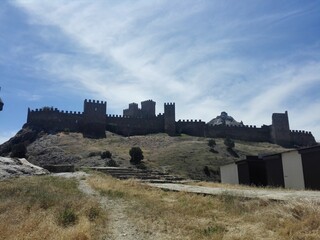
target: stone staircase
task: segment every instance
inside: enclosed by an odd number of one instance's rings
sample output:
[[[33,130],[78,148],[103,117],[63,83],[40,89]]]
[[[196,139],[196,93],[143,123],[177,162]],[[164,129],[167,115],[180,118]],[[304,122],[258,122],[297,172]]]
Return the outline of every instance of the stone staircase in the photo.
[[[184,178],[164,173],[159,171],[151,170],[144,170],[132,168],[114,167],[91,167],[90,169],[102,172],[111,176],[118,179],[137,179],[144,182],[155,183],[182,183],[187,181]]]

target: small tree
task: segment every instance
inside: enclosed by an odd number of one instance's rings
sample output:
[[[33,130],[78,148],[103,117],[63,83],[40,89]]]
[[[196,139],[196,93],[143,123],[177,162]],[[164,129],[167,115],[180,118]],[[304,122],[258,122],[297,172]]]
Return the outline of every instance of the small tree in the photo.
[[[224,140],[224,144],[228,147],[226,148],[233,149],[235,146],[235,144],[233,140],[228,137]]]
[[[112,153],[111,152],[107,150],[107,151],[102,152],[101,155],[101,159],[105,159],[106,158],[111,159],[112,157]]]
[[[224,143],[227,147],[227,151],[233,156],[237,158],[239,158],[239,155],[235,152],[233,148],[235,147],[235,144],[233,140],[227,137],[224,141]]]
[[[212,148],[216,146],[216,143],[214,139],[210,139],[209,141],[208,139],[208,146]]]
[[[140,147],[132,147],[129,152],[130,158],[131,156],[130,162],[133,164],[139,164],[144,158],[143,153]]]

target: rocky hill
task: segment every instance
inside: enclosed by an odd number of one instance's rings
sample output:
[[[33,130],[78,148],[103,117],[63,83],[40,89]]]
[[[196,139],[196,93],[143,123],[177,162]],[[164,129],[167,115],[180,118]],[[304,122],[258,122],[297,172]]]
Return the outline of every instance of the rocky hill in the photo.
[[[130,164],[130,160],[129,151],[131,147],[138,146],[143,150],[144,158],[144,167],[189,178],[205,180],[218,180],[218,170],[221,165],[241,159],[248,155],[255,155],[263,153],[272,153],[284,151],[284,149],[278,145],[267,143],[258,143],[239,141],[235,141],[235,153],[239,156],[238,158],[229,152],[224,144],[224,139],[215,139],[216,144],[213,149],[208,146],[208,138],[200,137],[193,137],[186,135],[171,137],[166,134],[154,134],[143,136],[138,136],[124,137],[110,132],[106,132],[107,137],[104,139],[93,139],[85,138],[79,133],[60,132],[54,134],[50,134],[27,128],[23,128],[17,135],[4,144],[0,145],[0,156],[10,156],[13,146],[20,143],[24,143],[27,147],[26,159],[37,166],[67,164],[73,164],[77,167],[94,166],[107,166],[110,159],[101,159],[101,153],[109,150],[112,154],[112,159],[119,167],[135,167]]]
[[[221,112],[221,115],[215,118],[208,122],[209,125],[219,125],[236,126],[243,126],[245,125],[241,122],[237,122],[232,116],[230,116],[225,112]]]

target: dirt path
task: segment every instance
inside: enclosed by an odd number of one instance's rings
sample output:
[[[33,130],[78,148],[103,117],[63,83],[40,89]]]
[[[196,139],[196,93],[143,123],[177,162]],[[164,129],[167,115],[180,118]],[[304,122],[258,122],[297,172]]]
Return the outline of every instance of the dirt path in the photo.
[[[114,240],[133,240],[150,239],[154,239],[154,236],[147,235],[136,226],[134,224],[126,214],[126,210],[129,206],[126,202],[120,199],[115,200],[111,199],[106,196],[102,196],[89,185],[86,179],[89,175],[83,172],[77,172],[73,173],[66,173],[54,174],[55,176],[59,176],[69,178],[74,177],[79,180],[79,189],[84,193],[91,196],[98,198],[101,205],[108,213],[110,234],[103,239]]]
[[[107,210],[109,217],[109,227],[111,231],[111,236],[106,236],[105,240],[106,239],[115,240],[132,240],[147,239],[139,229],[131,222],[126,214],[125,210],[128,206],[124,200],[118,199],[114,200],[109,198],[105,196],[100,196],[98,192],[91,188],[89,184],[87,183],[86,179],[80,179],[79,183],[79,189],[86,194],[98,197],[102,207]]]
[[[183,184],[169,184],[171,183],[163,184],[151,183],[147,185],[159,188],[168,190],[177,191],[183,191],[193,193],[212,195],[220,195],[225,194],[242,197],[249,198],[258,198],[268,200],[276,200],[289,201],[293,200],[304,201],[311,201],[320,202],[320,191],[303,191],[293,190],[255,189],[231,189],[211,187],[196,186]]]

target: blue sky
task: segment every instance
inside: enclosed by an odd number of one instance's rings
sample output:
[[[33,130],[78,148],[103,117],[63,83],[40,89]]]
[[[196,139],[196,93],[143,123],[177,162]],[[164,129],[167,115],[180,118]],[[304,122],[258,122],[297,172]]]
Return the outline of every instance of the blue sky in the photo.
[[[121,0],[78,0],[74,1],[60,0],[45,1],[39,0],[1,0],[0,5],[0,84],[2,88],[0,96],[5,103],[4,109],[0,114],[0,142],[4,141],[15,134],[26,121],[28,107],[33,109],[50,106],[69,111],[82,111],[83,99],[107,100],[109,114],[122,114],[122,109],[127,107],[128,103],[152,99],[157,102],[157,112],[163,112],[163,102],[176,102],[176,119],[201,119],[207,122],[225,110],[237,120],[249,125],[271,124],[271,113],[288,111],[291,129],[312,131],[317,140],[320,140],[320,1],[270,0],[152,0]]]

